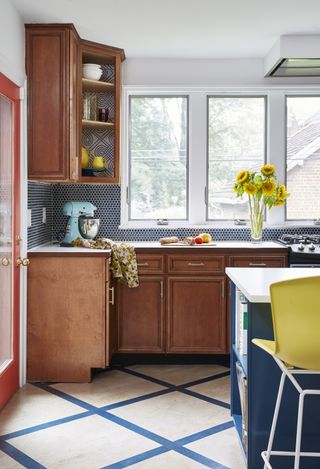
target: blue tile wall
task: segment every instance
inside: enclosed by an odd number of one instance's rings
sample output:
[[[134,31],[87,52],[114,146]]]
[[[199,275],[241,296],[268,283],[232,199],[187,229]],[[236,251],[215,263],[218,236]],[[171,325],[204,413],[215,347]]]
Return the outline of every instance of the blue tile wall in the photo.
[[[29,183],[29,202],[34,208],[33,220],[35,224],[29,231],[29,247],[44,243],[52,239],[57,239],[57,235],[65,230],[66,218],[63,214],[63,206],[65,202],[72,200],[84,200],[93,203],[97,208],[96,215],[101,221],[99,236],[107,237],[116,240],[157,241],[160,237],[176,235],[181,238],[185,236],[195,236],[200,230],[182,228],[176,229],[141,229],[119,230],[120,218],[120,186],[116,185],[62,184],[45,185],[36,183]],[[209,227],[204,230],[212,234],[214,240],[250,240],[250,228],[242,228],[218,229]],[[276,239],[286,232],[297,233],[320,233],[320,228],[273,229],[264,229],[263,240],[272,240]],[[48,221],[45,230],[41,223],[41,204],[42,204],[51,204],[52,213],[47,207]]]
[[[52,227],[53,223],[52,216],[52,185],[43,183],[33,182],[28,182],[28,209],[31,209],[31,220],[32,226],[28,228],[28,247],[29,249],[52,240]],[[42,208],[46,207],[46,224],[42,223]]]

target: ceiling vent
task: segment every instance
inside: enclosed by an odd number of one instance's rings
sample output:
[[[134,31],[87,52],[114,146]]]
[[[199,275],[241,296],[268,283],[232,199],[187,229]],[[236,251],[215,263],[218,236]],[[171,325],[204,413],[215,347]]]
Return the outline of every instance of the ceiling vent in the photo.
[[[315,77],[320,76],[320,35],[286,35],[281,37],[272,48],[264,60],[264,73],[266,77]]]

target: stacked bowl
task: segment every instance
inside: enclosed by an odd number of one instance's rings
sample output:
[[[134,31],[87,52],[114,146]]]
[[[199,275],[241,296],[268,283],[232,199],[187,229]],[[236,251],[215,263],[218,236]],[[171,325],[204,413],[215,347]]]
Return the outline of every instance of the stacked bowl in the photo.
[[[98,80],[101,78],[102,74],[102,69],[100,65],[96,64],[85,63],[87,64],[83,64],[83,77],[87,79]]]

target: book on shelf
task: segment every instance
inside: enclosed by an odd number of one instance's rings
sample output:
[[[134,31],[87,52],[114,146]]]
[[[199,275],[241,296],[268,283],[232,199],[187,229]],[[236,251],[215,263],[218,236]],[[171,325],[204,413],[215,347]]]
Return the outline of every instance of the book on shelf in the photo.
[[[240,290],[236,290],[236,326],[235,343],[236,347],[242,355],[247,354],[247,341],[248,319],[248,305],[247,300]]]

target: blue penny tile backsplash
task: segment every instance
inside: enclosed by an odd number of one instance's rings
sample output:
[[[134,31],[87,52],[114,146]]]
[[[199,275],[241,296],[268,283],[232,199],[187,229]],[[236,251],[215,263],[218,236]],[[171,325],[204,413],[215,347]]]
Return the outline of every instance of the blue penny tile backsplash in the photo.
[[[52,240],[52,228],[53,224],[52,213],[52,185],[50,184],[33,182],[28,182],[28,209],[31,209],[31,227],[28,227],[28,247],[29,249]],[[44,206],[46,209],[46,223],[42,223],[42,210]]]
[[[31,248],[55,239],[65,230],[67,218],[63,214],[63,205],[67,202],[73,200],[84,200],[93,203],[97,208],[95,216],[101,220],[100,230],[98,236],[110,238],[117,241],[157,241],[160,237],[173,236],[181,237],[198,235],[199,229],[179,228],[172,229],[168,228],[154,229],[132,229],[120,230],[120,186],[99,184],[95,185],[83,184],[46,184],[29,182],[28,205],[32,210],[32,227],[28,229],[28,247]],[[214,228],[206,227],[205,231],[211,234],[215,240],[221,241],[232,240],[250,240],[250,231],[249,227],[239,228]],[[278,238],[284,233],[319,233],[320,229],[315,227],[307,228],[298,228],[274,229],[264,229],[263,240],[274,240]],[[47,224],[42,223],[42,206],[47,207]]]

